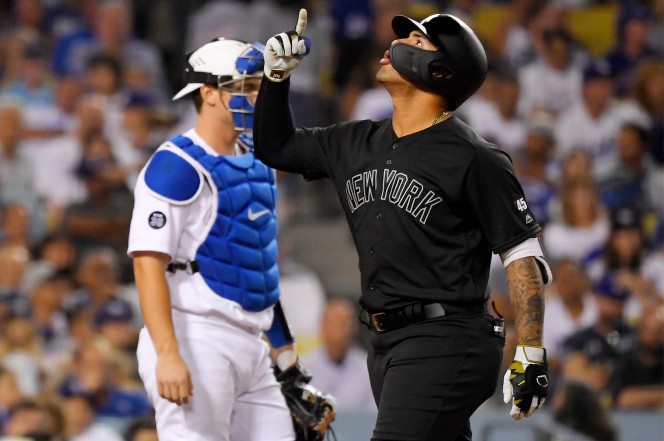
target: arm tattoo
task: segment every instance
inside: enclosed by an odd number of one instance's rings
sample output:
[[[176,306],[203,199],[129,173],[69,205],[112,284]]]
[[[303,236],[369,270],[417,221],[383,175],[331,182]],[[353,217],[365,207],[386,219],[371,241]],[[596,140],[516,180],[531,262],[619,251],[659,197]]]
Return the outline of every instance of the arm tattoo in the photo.
[[[536,261],[533,257],[526,257],[515,261],[508,265],[507,269],[508,285],[508,290],[515,317],[515,325],[517,332],[517,345],[542,346],[542,331],[544,311],[544,303],[543,292],[544,286],[542,276]]]

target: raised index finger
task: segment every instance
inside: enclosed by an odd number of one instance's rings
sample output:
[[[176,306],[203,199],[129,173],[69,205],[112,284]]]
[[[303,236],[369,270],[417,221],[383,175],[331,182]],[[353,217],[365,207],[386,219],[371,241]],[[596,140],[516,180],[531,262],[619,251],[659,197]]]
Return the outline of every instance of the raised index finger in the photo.
[[[298,19],[295,30],[298,35],[303,35],[304,32],[307,24],[307,13],[306,9],[302,8],[301,10],[300,8]]]

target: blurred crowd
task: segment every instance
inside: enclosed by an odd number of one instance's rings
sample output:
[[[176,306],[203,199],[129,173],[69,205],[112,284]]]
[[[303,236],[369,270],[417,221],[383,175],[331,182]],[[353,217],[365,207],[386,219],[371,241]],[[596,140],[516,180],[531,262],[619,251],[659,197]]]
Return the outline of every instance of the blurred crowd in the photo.
[[[133,202],[132,190],[139,171],[162,141],[191,127],[196,114],[191,103],[172,104],[169,96],[182,85],[184,53],[217,36],[264,42],[274,34],[293,27],[299,7],[308,7],[313,51],[292,79],[292,109],[299,125],[325,125],[347,119],[381,119],[391,116],[391,98],[373,79],[380,58],[393,39],[390,18],[402,13],[419,19],[436,12],[450,12],[470,24],[484,43],[489,59],[489,72],[483,88],[455,113],[485,138],[510,153],[530,206],[544,230],[542,239],[556,280],[546,291],[545,343],[555,383],[550,408],[558,420],[600,440],[616,438],[609,409],[664,409],[664,0],[219,0],[215,1],[135,0],[0,0],[0,439],[156,441],[151,410],[136,371],[135,349],[141,320],[126,243]],[[282,266],[285,307],[317,386],[337,397],[340,410],[373,410],[362,350],[357,344],[358,324],[354,293],[328,293],[316,275],[284,254]],[[316,207],[301,207],[306,188],[301,178],[280,173],[280,228],[293,235],[302,224],[341,213],[329,189],[316,182]],[[493,302],[509,323],[512,318],[501,264],[497,260],[492,271]],[[505,360],[511,360],[514,342],[508,339]]]

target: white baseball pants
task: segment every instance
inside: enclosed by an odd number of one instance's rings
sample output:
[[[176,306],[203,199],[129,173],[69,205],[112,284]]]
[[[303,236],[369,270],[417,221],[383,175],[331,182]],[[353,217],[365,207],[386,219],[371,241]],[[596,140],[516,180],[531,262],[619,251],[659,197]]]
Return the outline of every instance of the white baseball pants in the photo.
[[[272,372],[268,346],[259,336],[225,322],[172,310],[173,320],[181,354],[190,372],[195,391],[187,404],[179,406],[160,397],[158,393],[155,370],[157,358],[151,338],[146,328],[141,329],[137,353],[140,375],[156,412],[157,429],[160,441],[294,441],[295,437],[290,414],[279,386]]]

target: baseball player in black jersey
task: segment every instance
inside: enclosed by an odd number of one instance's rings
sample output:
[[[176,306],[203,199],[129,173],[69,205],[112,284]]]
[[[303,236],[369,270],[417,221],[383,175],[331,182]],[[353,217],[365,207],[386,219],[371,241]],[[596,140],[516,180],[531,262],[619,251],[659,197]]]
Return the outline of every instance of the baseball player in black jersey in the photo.
[[[528,417],[543,404],[549,387],[545,351],[542,346],[543,288],[552,279],[536,234],[541,230],[526,202],[508,155],[483,139],[451,113],[484,82],[487,65],[485,53],[474,32],[454,15],[436,14],[419,23],[405,16],[394,17],[392,26],[397,38],[380,61],[376,77],[391,95],[394,107],[393,118],[380,121],[353,121],[322,128],[294,128],[289,108],[289,75],[309,50],[308,38],[302,37],[306,23],[306,11],[302,9],[295,30],[272,37],[266,44],[264,77],[255,112],[254,136],[256,153],[266,164],[281,170],[302,174],[306,179],[331,178],[340,198],[359,255],[362,287],[361,304],[373,333],[367,367],[379,412],[372,440],[471,440],[469,417],[495,390],[504,340],[502,323],[487,312],[487,285],[492,252],[500,254],[508,273],[510,298],[515,312],[518,343],[514,361],[505,376],[503,391],[514,418]]]

